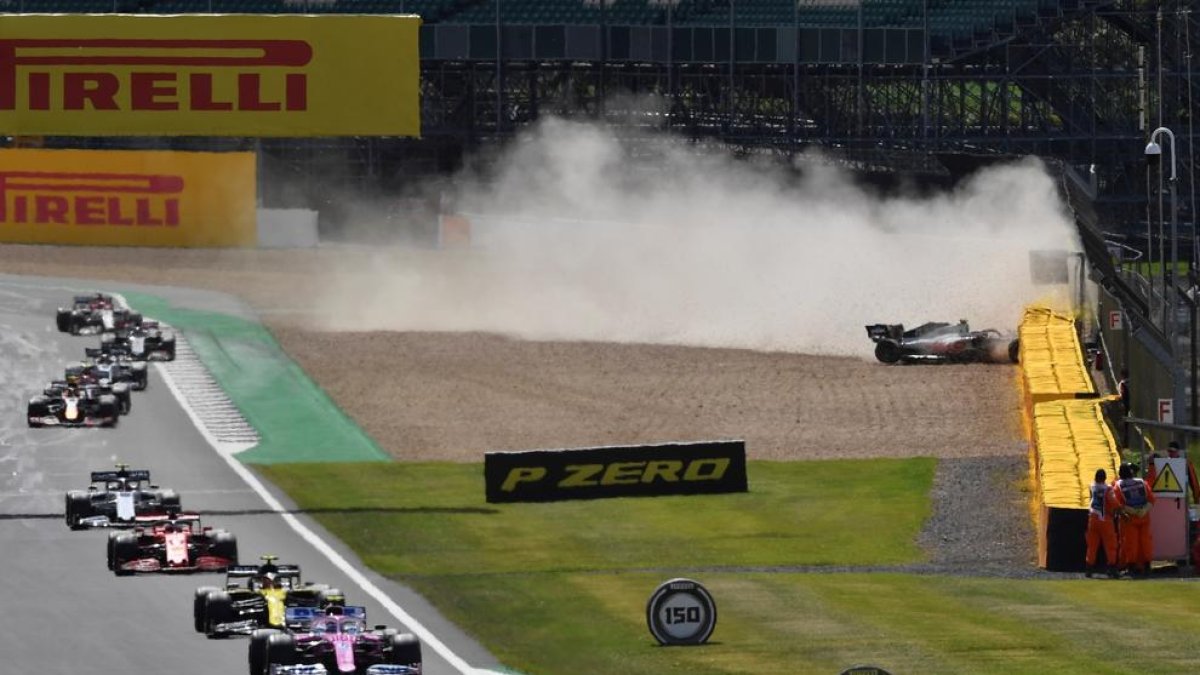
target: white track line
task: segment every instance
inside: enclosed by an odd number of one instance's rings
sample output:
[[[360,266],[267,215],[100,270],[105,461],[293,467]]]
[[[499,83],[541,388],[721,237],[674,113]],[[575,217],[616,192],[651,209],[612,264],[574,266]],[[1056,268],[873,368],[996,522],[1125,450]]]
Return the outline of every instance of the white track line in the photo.
[[[503,675],[490,670],[473,668],[423,625],[401,608],[399,604],[372,582],[320,537],[286,510],[249,469],[234,457],[235,452],[246,449],[248,444],[219,442],[210,432],[161,362],[155,362],[155,366],[161,378],[198,431],[210,446],[247,485],[300,536],[323,555],[366,593],[373,598],[423,642],[430,647],[462,675]],[[71,291],[76,292],[78,288],[6,281],[0,284],[28,288]],[[129,307],[123,296],[112,292],[113,297],[124,307]]]
[[[286,509],[265,487],[261,482],[246,466],[236,459],[230,445],[236,445],[244,449],[244,445],[221,443],[210,433],[162,364],[155,363],[157,370],[170,391],[208,443],[238,476],[265,501],[270,509],[278,513],[291,528],[345,574],[367,594],[377,601],[398,620],[404,624],[422,641],[463,675],[482,675],[491,671],[473,668],[430,631],[404,610],[381,589],[368,579],[339,553]]]
[[[324,556],[367,594],[378,602],[395,618],[406,626],[423,643],[430,647],[462,675],[488,675],[494,671],[473,668],[430,631],[364,575],[331,546],[293,515],[269,492],[258,478],[242,463],[233,456],[236,452],[247,449],[247,443],[223,443],[214,437],[163,364],[157,361],[155,365],[160,377],[193,424],[209,445],[244,482],[303,539]],[[129,307],[122,296],[113,294],[121,305]]]

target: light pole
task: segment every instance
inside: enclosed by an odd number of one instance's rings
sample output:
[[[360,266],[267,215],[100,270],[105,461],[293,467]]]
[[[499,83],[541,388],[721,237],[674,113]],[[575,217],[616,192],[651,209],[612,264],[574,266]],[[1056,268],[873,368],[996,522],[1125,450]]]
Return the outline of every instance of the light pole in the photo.
[[[1175,355],[1173,306],[1169,301],[1168,287],[1174,292],[1173,276],[1178,264],[1177,235],[1176,183],[1177,179],[1176,166],[1175,136],[1171,130],[1165,127],[1159,127],[1153,131],[1144,152],[1149,161],[1157,160],[1161,162],[1162,149],[1157,140],[1160,134],[1166,134],[1170,140],[1171,158],[1171,169],[1169,183],[1171,226],[1170,267],[1164,265],[1164,288],[1163,303],[1168,308],[1164,312],[1164,331],[1172,357]],[[1159,191],[1161,195],[1162,169],[1160,163],[1159,178]]]

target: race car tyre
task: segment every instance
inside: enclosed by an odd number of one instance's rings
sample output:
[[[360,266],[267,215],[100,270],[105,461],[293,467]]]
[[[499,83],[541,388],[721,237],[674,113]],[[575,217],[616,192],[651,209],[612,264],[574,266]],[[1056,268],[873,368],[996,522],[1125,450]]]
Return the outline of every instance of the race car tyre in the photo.
[[[128,415],[131,410],[132,404],[132,399],[128,388],[123,388],[119,390],[114,387],[114,396],[118,403],[118,410],[121,415]]]
[[[59,332],[70,332],[71,328],[71,314],[70,310],[58,309],[56,316],[56,324]]]
[[[293,636],[289,634],[277,632],[266,637],[266,668],[261,675],[269,675],[271,665],[295,665],[297,658],[295,643]]]
[[[81,519],[92,515],[91,510],[91,502],[87,493],[80,491],[71,491],[66,494],[65,501],[65,518],[67,526],[73,530],[85,529],[80,524]]]
[[[145,363],[135,363],[132,368],[133,382],[133,388],[138,391],[144,391],[148,386],[148,373]]]
[[[1008,356],[1010,361],[1015,364],[1020,362],[1020,348],[1019,339],[1012,340],[1008,347]]]
[[[111,571],[114,569],[114,540],[121,532],[109,531],[106,549],[107,568]]]
[[[249,648],[249,675],[269,675],[269,665],[267,659],[267,646],[270,636],[279,634],[279,631],[272,629],[257,629],[252,632]]]
[[[28,426],[32,428],[38,428],[44,426],[42,422],[36,418],[46,417],[49,413],[48,406],[49,399],[45,396],[38,395],[30,400],[27,409],[27,416]]]
[[[101,425],[107,427],[116,427],[120,413],[120,405],[116,397],[110,394],[104,394],[99,397],[99,402],[97,414],[108,419]]]
[[[414,634],[402,633],[391,636],[390,647],[389,663],[400,665],[418,665],[422,663],[421,646]]]
[[[330,606],[345,606],[345,600],[344,594],[340,589],[332,588],[327,588],[319,591],[317,595],[318,601],[318,606],[322,608]]]
[[[196,632],[204,633],[207,624],[205,610],[207,598],[209,594],[219,592],[218,588],[210,586],[205,586],[196,589],[194,597],[193,609],[194,623],[194,628]]]
[[[888,341],[880,341],[875,348],[875,356],[877,360],[883,363],[890,364],[895,363],[900,360],[901,353],[899,348],[895,343]]]
[[[164,489],[159,494],[159,499],[161,504],[164,509],[169,509],[173,508],[177,510],[181,508],[181,500],[177,492],[172,489]]]
[[[237,564],[238,560],[237,542],[236,538],[233,534],[223,530],[219,530],[212,534],[212,543],[210,549],[210,554],[214,556],[224,558],[229,560],[231,564]]]
[[[161,338],[160,347],[166,354],[166,360],[173,361],[176,355],[176,345],[174,336]]]
[[[208,638],[215,638],[224,637],[223,633],[219,633],[214,629],[218,624],[230,622],[233,617],[232,600],[228,592],[218,591],[207,596],[205,611],[205,632]]]
[[[118,534],[111,540],[112,550],[112,569],[118,577],[132,575],[132,571],[121,569],[121,565],[126,562],[137,559],[139,554],[136,535],[130,533],[123,532]]]

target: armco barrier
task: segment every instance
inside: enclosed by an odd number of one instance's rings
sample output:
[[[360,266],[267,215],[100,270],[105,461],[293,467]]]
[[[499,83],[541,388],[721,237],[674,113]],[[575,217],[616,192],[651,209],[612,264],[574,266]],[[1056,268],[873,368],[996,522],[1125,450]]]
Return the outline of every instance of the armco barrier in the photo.
[[[1074,322],[1070,316],[1042,307],[1027,308],[1019,330],[1023,387],[1026,394],[1027,413],[1031,414],[1033,405],[1040,402],[1065,398],[1082,398],[1096,395],[1096,389],[1084,361]]]
[[[1103,419],[1095,386],[1085,364],[1073,317],[1044,307],[1028,307],[1025,312],[1019,331],[1023,407],[1030,436],[1030,463],[1035,489],[1039,565],[1049,570],[1072,571],[1082,569],[1087,511],[1087,486],[1092,480],[1096,468],[1106,468],[1113,476],[1118,461],[1117,447]]]
[[[1084,567],[1084,540],[1089,502],[1089,487],[1093,480],[1096,469],[1104,469],[1110,478],[1115,477],[1119,459],[1118,448],[1103,418],[1099,399],[1078,400],[1066,399],[1039,403],[1034,406],[1033,428],[1034,446],[1037,460],[1039,565],[1049,570],[1076,571]]]

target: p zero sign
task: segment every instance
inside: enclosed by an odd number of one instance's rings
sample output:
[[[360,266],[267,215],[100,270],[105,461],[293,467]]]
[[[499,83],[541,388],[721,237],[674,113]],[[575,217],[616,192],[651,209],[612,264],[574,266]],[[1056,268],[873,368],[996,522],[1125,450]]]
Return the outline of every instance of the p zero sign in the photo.
[[[420,135],[418,16],[122,15],[7,15],[0,24],[0,127],[9,135],[141,135],[257,136]]]
[[[253,246],[257,243],[255,161],[253,153],[197,153],[156,151],[14,150],[0,150],[0,242],[96,245],[222,247]]]
[[[744,441],[717,441],[710,442],[513,452],[492,452],[485,455],[486,498],[488,502],[536,502],[613,497],[723,493],[748,491]]]

